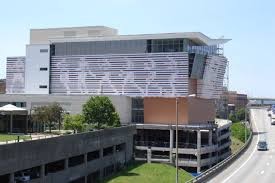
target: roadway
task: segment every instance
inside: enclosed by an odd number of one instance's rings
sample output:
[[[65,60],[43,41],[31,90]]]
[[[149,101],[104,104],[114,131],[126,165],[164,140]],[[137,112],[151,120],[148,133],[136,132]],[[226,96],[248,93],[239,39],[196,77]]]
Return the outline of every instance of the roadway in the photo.
[[[253,128],[254,134],[252,142],[249,147],[243,155],[229,166],[226,169],[209,181],[211,183],[234,183],[238,182],[245,183],[252,183],[257,182],[266,183],[275,182],[275,125],[273,126],[270,124],[271,120],[266,109],[267,108],[257,109],[250,109],[251,115],[251,121]],[[257,143],[259,139],[266,139],[268,145],[269,151],[257,151]]]

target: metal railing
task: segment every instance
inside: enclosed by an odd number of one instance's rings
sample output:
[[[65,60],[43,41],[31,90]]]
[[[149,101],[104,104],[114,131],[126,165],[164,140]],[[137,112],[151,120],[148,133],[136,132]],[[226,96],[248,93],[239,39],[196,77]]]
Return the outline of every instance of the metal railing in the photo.
[[[47,134],[47,135],[42,134],[40,135],[29,135],[30,138],[24,138],[23,136],[23,138],[20,136],[17,137],[17,139],[9,140],[4,141],[0,142],[0,145],[9,144],[15,143],[19,143],[33,140],[38,140],[43,139],[50,138],[58,136],[58,135],[51,134]]]
[[[249,137],[245,144],[236,152],[228,157],[211,168],[207,170],[190,180],[185,183],[195,183],[204,182],[212,176],[216,174],[231,163],[235,160],[248,148],[250,143],[251,143],[253,135],[252,130],[251,128],[250,131],[251,132]]]

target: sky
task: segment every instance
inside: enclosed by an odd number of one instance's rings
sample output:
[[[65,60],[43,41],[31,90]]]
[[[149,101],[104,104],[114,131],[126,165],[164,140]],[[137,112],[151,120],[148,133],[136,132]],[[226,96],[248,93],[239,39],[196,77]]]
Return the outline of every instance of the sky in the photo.
[[[0,47],[0,78],[5,78],[6,57],[11,56],[25,56],[25,45],[29,43],[29,29],[34,28],[43,28],[85,26],[103,25],[119,29],[119,34],[165,33],[168,32],[201,32],[212,38],[225,37],[233,40],[224,45],[224,54],[229,60],[229,90],[236,90],[241,93],[246,93],[252,97],[275,97],[275,83],[272,78],[275,67],[275,0],[178,0],[79,0],[75,1],[71,0],[48,0],[44,1],[32,0],[10,0],[1,2],[0,11],[0,38],[1,42]]]

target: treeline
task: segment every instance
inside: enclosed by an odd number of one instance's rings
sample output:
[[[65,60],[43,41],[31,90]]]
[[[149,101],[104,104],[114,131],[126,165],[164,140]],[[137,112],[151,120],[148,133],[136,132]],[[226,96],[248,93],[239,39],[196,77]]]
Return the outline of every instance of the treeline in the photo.
[[[37,124],[36,126],[40,128],[42,125],[42,131],[45,131],[45,127],[48,126],[49,131],[51,134],[52,129],[57,129],[61,130],[61,128],[67,130],[73,130],[74,133],[97,129],[116,127],[120,126],[120,119],[118,114],[116,111],[114,106],[109,98],[105,96],[93,96],[83,105],[81,114],[68,114],[62,107],[59,103],[53,103],[49,105],[43,106],[38,106],[33,109],[33,113],[31,116],[32,121]]]

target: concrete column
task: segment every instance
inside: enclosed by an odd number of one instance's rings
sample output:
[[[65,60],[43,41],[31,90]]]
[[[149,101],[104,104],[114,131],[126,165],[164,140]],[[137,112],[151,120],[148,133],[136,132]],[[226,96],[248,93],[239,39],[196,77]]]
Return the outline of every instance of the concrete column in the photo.
[[[212,140],[212,134],[213,136],[212,130],[209,130],[208,139],[208,145],[211,146],[213,145]],[[208,156],[209,160],[210,158],[211,164],[208,166],[212,167],[212,163],[211,156],[212,158],[212,153],[210,152]]]
[[[69,159],[67,158],[66,157],[65,162],[64,168],[65,170],[69,168]]]
[[[45,165],[41,165],[40,168],[40,182],[43,183],[44,183],[45,171]]]
[[[13,129],[13,114],[11,112],[10,117],[10,133],[12,133]]]
[[[87,153],[85,153],[84,156],[84,163],[86,167],[88,162],[87,157]]]
[[[151,163],[152,150],[149,148],[147,150],[147,163]]]
[[[25,132],[27,135],[28,131],[28,113],[26,116],[26,128]]]
[[[113,154],[116,153],[116,146],[114,144],[113,149]]]
[[[103,156],[103,148],[100,148],[100,157],[102,160]]]
[[[208,145],[211,146],[212,146],[212,139],[213,133],[212,135],[212,130],[209,130],[208,139]]]
[[[173,147],[174,137],[173,139],[174,135],[174,130],[172,129],[170,129],[170,154],[169,155],[170,163],[173,163]]]
[[[9,176],[9,183],[14,183],[14,173],[10,173]]]
[[[197,172],[198,174],[201,170],[201,132],[199,129],[197,132]]]

